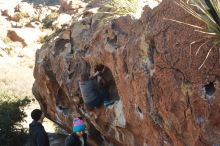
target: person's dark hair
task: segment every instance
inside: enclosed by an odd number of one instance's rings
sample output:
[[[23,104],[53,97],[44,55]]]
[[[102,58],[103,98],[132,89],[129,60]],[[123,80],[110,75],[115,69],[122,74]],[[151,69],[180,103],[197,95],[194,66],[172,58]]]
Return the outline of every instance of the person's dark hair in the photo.
[[[97,65],[94,70],[96,73],[96,71],[100,71],[101,72],[105,67],[106,66],[99,64],[101,65]]]
[[[41,118],[42,112],[40,109],[35,109],[31,112],[31,116],[34,121],[37,121]]]
[[[89,73],[82,73],[80,76],[80,81],[87,81],[89,78]]]
[[[83,117],[81,116],[77,117],[81,120],[83,120]]]

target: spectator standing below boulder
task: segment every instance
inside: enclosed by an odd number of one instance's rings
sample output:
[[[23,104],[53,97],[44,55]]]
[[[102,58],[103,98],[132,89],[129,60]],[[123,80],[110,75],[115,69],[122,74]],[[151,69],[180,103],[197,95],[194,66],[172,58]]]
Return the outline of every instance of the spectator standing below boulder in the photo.
[[[29,126],[29,135],[30,135],[28,144],[26,145],[29,146],[50,146],[48,136],[42,124],[44,117],[45,117],[41,110],[37,109],[35,109],[31,112],[31,116],[33,120],[33,121]]]

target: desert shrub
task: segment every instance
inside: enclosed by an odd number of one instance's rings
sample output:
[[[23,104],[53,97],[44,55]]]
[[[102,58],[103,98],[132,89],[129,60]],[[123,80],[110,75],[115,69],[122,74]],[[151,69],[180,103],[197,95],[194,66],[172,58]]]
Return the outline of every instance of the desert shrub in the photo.
[[[8,37],[5,37],[3,40],[4,43],[7,44],[14,42]]]
[[[44,36],[40,36],[38,40],[36,41],[39,43],[43,44],[47,39],[48,35]]]
[[[48,15],[42,20],[43,24],[43,27],[46,28],[51,28],[52,27],[52,23],[58,18],[59,14],[59,13],[55,11],[53,12]]]
[[[106,14],[103,20],[101,20],[105,23],[109,22],[113,19],[120,16],[124,16],[130,14],[134,14],[138,12],[141,8],[141,6],[139,0],[111,0],[107,2],[104,6],[104,7],[99,10],[99,13],[104,13]]]
[[[0,93],[0,139],[0,145],[3,146],[15,146],[13,145],[19,146],[23,146],[26,141],[27,137],[27,129],[24,129],[20,123],[23,121],[26,116],[26,115],[22,109],[25,106],[30,103],[30,101],[27,97],[23,98],[21,98],[12,94],[2,93]]]
[[[14,48],[8,47],[10,48],[3,48],[2,50],[9,55],[12,53],[13,49]]]
[[[38,16],[34,16],[30,18],[30,22],[32,22],[39,21],[39,20]]]
[[[110,9],[110,11],[112,14],[121,16],[133,13],[135,13],[140,9],[139,0],[110,0],[109,3],[106,4],[105,7]]]
[[[22,12],[19,12],[15,14],[15,17],[17,21],[22,20],[20,19],[28,18],[30,16],[26,13]]]

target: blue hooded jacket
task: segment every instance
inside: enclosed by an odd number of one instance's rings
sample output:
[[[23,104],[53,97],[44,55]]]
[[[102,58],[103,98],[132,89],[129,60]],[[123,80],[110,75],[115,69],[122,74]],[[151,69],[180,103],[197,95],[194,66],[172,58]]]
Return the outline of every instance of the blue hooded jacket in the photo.
[[[29,141],[29,145],[27,146],[50,146],[48,136],[42,124],[38,122],[34,121],[30,124],[29,125],[29,134],[30,136]]]

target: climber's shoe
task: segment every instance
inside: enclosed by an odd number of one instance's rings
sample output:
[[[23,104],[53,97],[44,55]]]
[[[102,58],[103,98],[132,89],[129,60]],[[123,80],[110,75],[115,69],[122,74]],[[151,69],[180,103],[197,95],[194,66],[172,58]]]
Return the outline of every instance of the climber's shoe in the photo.
[[[115,103],[113,102],[115,101],[111,100],[109,101],[104,101],[104,106],[107,107]]]

